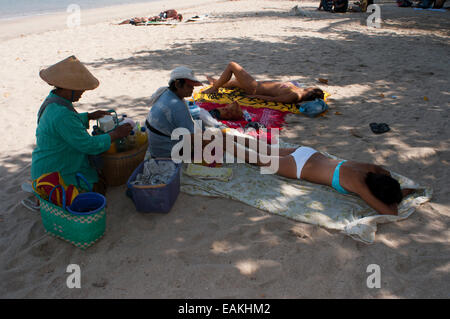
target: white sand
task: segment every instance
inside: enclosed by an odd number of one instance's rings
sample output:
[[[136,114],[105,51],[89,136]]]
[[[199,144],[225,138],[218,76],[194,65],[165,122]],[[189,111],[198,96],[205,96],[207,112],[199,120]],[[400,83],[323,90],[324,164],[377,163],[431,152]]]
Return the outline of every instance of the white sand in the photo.
[[[67,298],[135,297],[162,298],[348,298],[415,298],[448,297],[450,292],[449,215],[449,164],[449,13],[416,11],[409,8],[396,8],[394,3],[382,5],[382,29],[367,29],[364,14],[333,14],[315,11],[316,3],[300,2],[315,15],[311,19],[289,16],[287,12],[297,1],[170,1],[82,11],[82,27],[73,30],[65,27],[66,13],[0,23],[0,62],[2,66],[0,85],[0,113],[2,120],[2,136],[0,162],[1,199],[0,220],[0,298],[62,297]],[[108,219],[106,237],[85,252],[45,234],[39,215],[29,211],[18,202],[25,197],[19,186],[30,177],[31,154],[35,142],[36,112],[51,88],[38,77],[39,69],[73,54],[87,65],[102,83],[98,89],[85,93],[77,108],[81,111],[112,108],[142,121],[149,110],[145,103],[155,89],[166,84],[170,70],[179,65],[188,65],[204,80],[204,74],[219,74],[231,59],[239,62],[258,79],[294,80],[319,86],[333,94],[327,117],[316,119],[290,115],[282,135],[287,141],[310,146],[344,158],[377,163],[434,188],[434,197],[406,221],[379,226],[375,244],[367,246],[337,232],[271,215],[237,202],[181,194],[171,212],[166,215],[136,213],[131,201],[124,195],[125,186],[110,189],[108,193]],[[186,17],[209,13],[210,20],[185,25],[137,27],[111,25],[125,18],[155,14],[174,7]],[[66,266],[79,263],[82,273],[82,289],[66,288]],[[381,265],[381,289],[367,289],[368,264]],[[384,135],[374,135],[369,128],[369,122],[387,122],[392,130]],[[318,77],[329,79],[329,85],[317,84]],[[350,129],[356,129],[362,137],[351,136]]]

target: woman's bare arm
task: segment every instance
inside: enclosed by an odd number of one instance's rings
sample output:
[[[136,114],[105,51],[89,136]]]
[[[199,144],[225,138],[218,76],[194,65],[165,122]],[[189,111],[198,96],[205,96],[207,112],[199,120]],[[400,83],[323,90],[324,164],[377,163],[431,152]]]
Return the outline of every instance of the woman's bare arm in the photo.
[[[388,205],[384,203],[378,199],[370,192],[369,188],[365,185],[361,185],[360,190],[357,194],[370,206],[374,209],[380,214],[385,215],[398,215],[398,208],[397,204]]]

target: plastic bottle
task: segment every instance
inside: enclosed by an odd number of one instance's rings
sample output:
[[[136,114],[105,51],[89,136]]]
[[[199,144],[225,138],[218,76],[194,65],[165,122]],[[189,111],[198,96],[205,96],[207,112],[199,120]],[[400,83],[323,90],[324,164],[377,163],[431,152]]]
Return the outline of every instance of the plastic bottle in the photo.
[[[251,122],[252,120],[252,118],[249,113],[245,110],[243,112],[244,119],[248,122]]]
[[[136,138],[138,147],[139,146],[141,146],[147,143],[148,138],[147,134],[146,129],[145,127],[141,127],[140,131],[138,131]]]
[[[192,101],[188,101],[188,103],[189,111],[191,115],[194,120],[199,120],[200,118],[200,108],[196,103]]]
[[[106,154],[113,154],[117,153],[116,144],[117,143],[113,142],[110,147],[106,152]]]
[[[131,134],[126,138],[126,149],[129,150],[135,149],[137,145],[136,140],[136,135],[134,131],[133,130],[129,133]]]

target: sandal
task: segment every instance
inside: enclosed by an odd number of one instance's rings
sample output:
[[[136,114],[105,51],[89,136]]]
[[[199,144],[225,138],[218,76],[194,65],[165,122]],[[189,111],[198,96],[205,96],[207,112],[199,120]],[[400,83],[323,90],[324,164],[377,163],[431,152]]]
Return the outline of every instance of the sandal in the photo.
[[[389,124],[383,123],[370,123],[370,127],[373,133],[377,134],[381,134],[389,131],[390,129],[388,125]]]
[[[40,210],[40,205],[39,201],[33,196],[31,196],[27,198],[22,200],[21,203],[22,205],[31,210],[35,212],[39,212]],[[35,201],[37,200],[37,202]]]
[[[24,182],[21,186],[22,190],[27,193],[31,194],[28,198],[21,200],[21,204],[27,208],[33,211],[38,212],[40,211],[40,203],[36,196],[34,195],[34,191],[32,186],[30,182]]]

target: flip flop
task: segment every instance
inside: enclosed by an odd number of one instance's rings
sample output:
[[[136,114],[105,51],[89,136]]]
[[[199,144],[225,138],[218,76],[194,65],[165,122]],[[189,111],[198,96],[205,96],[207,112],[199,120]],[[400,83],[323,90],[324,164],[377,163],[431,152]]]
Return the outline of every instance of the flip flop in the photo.
[[[21,189],[25,192],[31,194],[28,198],[21,200],[21,204],[27,208],[35,212],[39,212],[40,210],[40,204],[35,195],[34,191],[30,182],[25,182],[21,185]]]
[[[369,123],[370,127],[373,133],[377,134],[381,134],[389,131],[390,129],[388,125],[389,124],[383,123]]]
[[[37,212],[41,211],[40,210],[40,204],[35,204],[37,203],[33,200],[34,196],[29,196],[31,197],[21,200],[21,204],[32,211]]]

